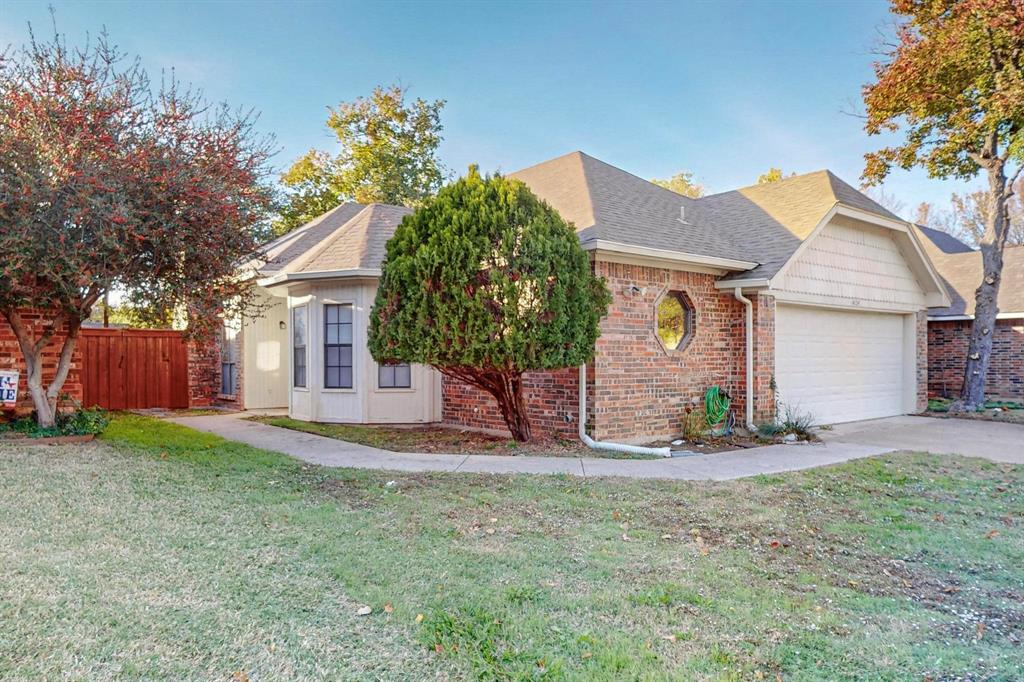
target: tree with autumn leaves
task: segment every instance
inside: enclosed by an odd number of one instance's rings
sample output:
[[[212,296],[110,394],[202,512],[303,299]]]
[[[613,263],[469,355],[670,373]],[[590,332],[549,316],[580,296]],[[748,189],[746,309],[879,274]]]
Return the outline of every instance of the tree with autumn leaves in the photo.
[[[984,272],[976,294],[975,316],[972,324],[962,392],[952,409],[973,410],[983,405],[985,381],[990,361],[1005,247],[1010,226],[1008,206],[1024,164],[1024,3],[1019,0],[892,0],[892,10],[900,18],[896,43],[885,50],[884,58],[876,65],[876,81],[865,87],[866,131],[871,135],[902,133],[902,142],[866,155],[865,181],[879,183],[895,167],[907,169],[923,165],[932,177],[970,179],[983,173],[987,182],[984,232],[978,241]]]
[[[103,37],[77,50],[58,35],[45,42],[33,42],[0,61],[0,312],[12,329],[25,360],[28,389],[40,426],[52,426],[83,322],[104,294],[115,289],[139,311],[187,310],[194,335],[212,329],[219,314],[250,306],[250,285],[236,276],[236,263],[258,252],[258,226],[267,219],[272,198],[266,180],[270,141],[255,134],[252,116],[210,106],[172,81],[155,94],[138,61],[129,61]],[[60,344],[55,375],[44,383],[43,356],[53,344]],[[32,324],[23,313],[30,309],[43,315],[42,324]]]

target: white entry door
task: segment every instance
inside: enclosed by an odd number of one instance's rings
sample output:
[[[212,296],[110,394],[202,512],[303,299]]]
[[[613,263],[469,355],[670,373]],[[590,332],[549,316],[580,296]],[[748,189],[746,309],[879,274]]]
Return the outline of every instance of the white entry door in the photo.
[[[776,381],[780,400],[803,413],[810,413],[817,424],[837,423],[904,414],[906,375],[904,369],[904,315],[860,312],[778,304],[776,312]]]

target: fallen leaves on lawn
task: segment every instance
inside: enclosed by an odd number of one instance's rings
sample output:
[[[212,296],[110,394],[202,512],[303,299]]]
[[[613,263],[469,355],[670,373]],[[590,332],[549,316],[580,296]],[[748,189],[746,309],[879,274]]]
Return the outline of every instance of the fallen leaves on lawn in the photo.
[[[372,607],[364,605],[358,608],[357,612],[356,612],[358,616],[366,616],[372,614]]]

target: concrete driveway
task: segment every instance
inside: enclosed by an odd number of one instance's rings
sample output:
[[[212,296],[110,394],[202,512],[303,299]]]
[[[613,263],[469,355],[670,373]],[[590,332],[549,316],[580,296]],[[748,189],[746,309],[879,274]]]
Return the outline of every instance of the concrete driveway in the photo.
[[[926,451],[938,454],[955,454],[985,458],[995,461],[1024,464],[1024,425],[976,420],[950,418],[946,419],[911,416],[897,417],[835,425],[831,431],[820,431],[819,436],[827,443],[838,443],[877,446],[903,450]]]

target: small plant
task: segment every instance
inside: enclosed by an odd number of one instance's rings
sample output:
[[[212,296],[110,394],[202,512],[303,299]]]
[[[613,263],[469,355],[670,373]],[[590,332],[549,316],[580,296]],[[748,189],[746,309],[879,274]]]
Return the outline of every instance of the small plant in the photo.
[[[704,436],[707,426],[707,419],[703,409],[692,407],[688,407],[683,418],[683,436],[685,440],[693,442],[701,440]]]
[[[47,427],[39,427],[35,415],[22,417],[0,424],[0,434],[5,432],[31,438],[41,438],[67,436],[94,435],[101,433],[108,425],[110,421],[107,411],[98,408],[80,409],[64,412],[58,412],[55,425]]]
[[[762,436],[770,438],[784,433],[784,429],[781,424],[770,422],[767,422],[757,425],[757,431]]]
[[[811,413],[807,412],[800,412],[797,407],[789,404],[781,403],[782,411],[781,425],[783,428],[783,432],[787,434],[791,433],[805,439],[811,438],[815,419]]]
[[[814,427],[815,418],[810,412],[800,412],[796,406],[790,405],[777,400],[777,421],[759,424],[757,428],[758,434],[764,438],[774,438],[781,435],[794,434],[800,439],[809,440],[813,438],[812,428]]]

